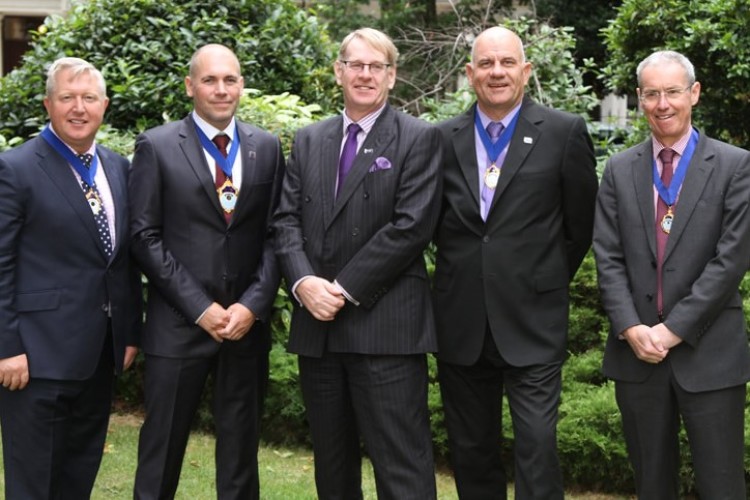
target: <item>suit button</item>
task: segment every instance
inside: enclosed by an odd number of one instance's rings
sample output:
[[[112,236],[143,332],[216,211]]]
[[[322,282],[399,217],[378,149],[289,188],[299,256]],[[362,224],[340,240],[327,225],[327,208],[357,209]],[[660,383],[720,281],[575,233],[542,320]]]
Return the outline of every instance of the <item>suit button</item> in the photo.
[[[304,201],[307,203],[311,202],[312,198],[308,195],[309,196],[305,196]]]
[[[101,306],[101,310],[106,313],[109,311],[109,307],[108,304],[104,304]]]
[[[359,229],[358,228],[354,228],[352,232],[352,236],[358,236],[359,232]]]
[[[363,194],[363,198],[365,199],[369,199],[369,194],[370,193],[366,192]]]
[[[490,241],[490,237],[486,235],[484,237],[483,235],[482,242],[485,243],[489,243]]]
[[[653,294],[646,294],[646,298],[649,302],[653,301]]]
[[[225,274],[222,275],[222,280],[226,281],[227,279],[227,275]]]

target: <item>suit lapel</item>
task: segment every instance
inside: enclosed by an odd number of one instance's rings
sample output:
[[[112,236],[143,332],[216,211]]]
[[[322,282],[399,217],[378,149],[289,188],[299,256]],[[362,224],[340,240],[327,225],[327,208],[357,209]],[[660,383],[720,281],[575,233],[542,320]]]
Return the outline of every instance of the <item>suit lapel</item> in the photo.
[[[538,125],[543,122],[543,117],[536,112],[537,106],[527,98],[523,103],[519,112],[519,118],[504,161],[502,166],[501,173],[488,214],[487,219],[489,221],[495,206],[515,175],[522,167],[527,157],[538,141],[540,134]]]
[[[632,162],[631,168],[633,173],[634,188],[643,226],[645,229],[647,242],[653,256],[656,257],[655,215],[654,204],[653,161],[651,139],[649,138],[638,146],[635,157]]]
[[[477,217],[481,217],[479,210],[479,178],[475,144],[475,133],[474,120],[475,106],[472,106],[468,112],[464,114],[462,119],[458,124],[452,139],[452,143],[459,166],[461,172],[467,185],[467,189],[471,196],[473,201],[472,206]]]
[[[707,152],[705,136],[701,134],[700,139],[689,165],[685,166],[680,165],[680,168],[688,168],[676,205],[674,219],[665,250],[664,261],[666,261],[684,232],[713,170],[714,164],[710,160],[715,156],[712,150]]]
[[[106,258],[102,244],[91,209],[84,195],[81,187],[66,160],[60,155],[40,137],[36,139],[44,145],[38,150],[40,168],[46,173],[67,201],[79,218],[84,229],[94,241],[100,250],[102,257]]]
[[[338,171],[338,166],[343,136],[343,118],[340,115],[329,122],[329,127],[324,133],[317,173],[319,174],[320,185],[319,188],[322,195],[322,199],[324,223],[324,227],[328,228],[333,219],[336,186]]]
[[[335,219],[366,175],[377,157],[382,156],[386,149],[394,139],[396,135],[395,113],[387,105],[376,121],[356,155],[353,165],[342,186],[339,187],[339,193],[335,198],[331,220]],[[338,167],[338,154],[335,163]]]
[[[234,223],[237,216],[244,211],[250,202],[247,188],[253,184],[258,173],[256,163],[256,158],[257,144],[254,136],[252,130],[243,123],[237,121],[238,137],[240,141],[240,148],[242,175],[242,180],[239,192],[236,208],[231,220],[230,225]]]
[[[114,204],[115,214],[108,214],[109,218],[114,215],[116,232],[115,245],[113,249],[113,255],[116,255],[124,238],[127,238],[129,230],[129,223],[128,218],[124,215],[127,213],[126,200],[126,192],[127,188],[123,173],[120,168],[115,166],[120,162],[114,155],[107,150],[101,147],[97,147],[97,152],[101,160],[100,167],[104,169]]]
[[[215,211],[223,218],[223,211],[220,205],[216,189],[215,182],[208,167],[203,150],[195,130],[195,123],[189,114],[182,122],[182,126],[179,132],[180,138],[180,146],[185,156],[187,162],[198,179]]]

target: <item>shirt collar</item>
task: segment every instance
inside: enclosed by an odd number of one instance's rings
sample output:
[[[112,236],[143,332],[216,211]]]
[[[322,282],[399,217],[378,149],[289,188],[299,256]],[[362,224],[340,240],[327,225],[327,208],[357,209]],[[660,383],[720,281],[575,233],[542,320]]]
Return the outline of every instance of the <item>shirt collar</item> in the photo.
[[[382,113],[385,108],[386,104],[385,102],[380,108],[373,112],[367,115],[361,119],[355,122],[348,117],[344,109],[343,116],[343,134],[346,135],[348,130],[348,126],[352,123],[358,123],[366,135],[370,132],[378,118]]]
[[[503,128],[507,128],[511,122],[521,109],[522,102],[520,102],[499,122],[503,124]],[[479,115],[482,126],[486,129],[489,124],[494,120],[490,119],[486,114],[482,112],[478,105],[476,107],[476,111]]]
[[[687,146],[691,135],[693,131],[692,125],[687,132],[677,141],[669,148],[674,150],[681,158]],[[660,151],[667,148],[652,135],[652,149],[654,158],[658,158]]]
[[[230,142],[234,140],[235,126],[235,119],[233,116],[227,127],[223,130],[217,128],[210,124],[199,116],[194,110],[192,114],[193,119],[198,127],[203,131],[206,136],[211,140],[216,136],[221,134],[225,134],[230,137]]]
[[[52,132],[59,140],[75,154],[78,155],[80,154],[73,148],[64,141],[57,133],[54,129],[51,122],[49,124],[49,128]],[[90,148],[85,152],[92,155],[96,155],[96,141],[94,140]]]

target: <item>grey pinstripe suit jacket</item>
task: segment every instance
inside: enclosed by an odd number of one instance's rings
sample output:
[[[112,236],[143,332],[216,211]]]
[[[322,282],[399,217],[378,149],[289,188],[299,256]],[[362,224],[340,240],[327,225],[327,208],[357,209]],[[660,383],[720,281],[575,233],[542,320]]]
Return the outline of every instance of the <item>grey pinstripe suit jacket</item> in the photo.
[[[358,152],[351,171],[336,198],[334,192],[343,131],[342,116],[337,116],[304,128],[297,132],[282,190],[281,200],[274,219],[277,251],[283,275],[290,286],[303,276],[314,275],[337,281],[360,305],[347,303],[332,322],[317,321],[305,308],[295,305],[288,348],[293,353],[319,357],[324,351],[372,354],[406,354],[430,352],[436,349],[435,329],[427,274],[422,252],[431,238],[436,222],[439,202],[441,150],[438,130],[387,105]],[[390,168],[372,168],[377,158],[387,158]]]

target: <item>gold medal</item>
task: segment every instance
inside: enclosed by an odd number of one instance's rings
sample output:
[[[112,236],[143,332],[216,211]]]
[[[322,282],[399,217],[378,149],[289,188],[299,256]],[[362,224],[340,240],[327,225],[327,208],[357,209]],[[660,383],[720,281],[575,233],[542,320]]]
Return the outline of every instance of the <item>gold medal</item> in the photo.
[[[95,191],[91,187],[86,191],[85,196],[90,207],[94,215],[98,215],[102,209],[102,203],[99,197]]]
[[[484,177],[484,184],[490,189],[495,189],[498,183],[500,175],[500,169],[493,164],[486,169]]]
[[[667,212],[663,217],[660,223],[661,228],[664,233],[669,234],[671,230],[672,222],[673,224],[674,216],[670,205]]]
[[[239,192],[234,187],[230,178],[226,178],[223,184],[217,188],[220,204],[225,213],[231,214],[235,208]]]

